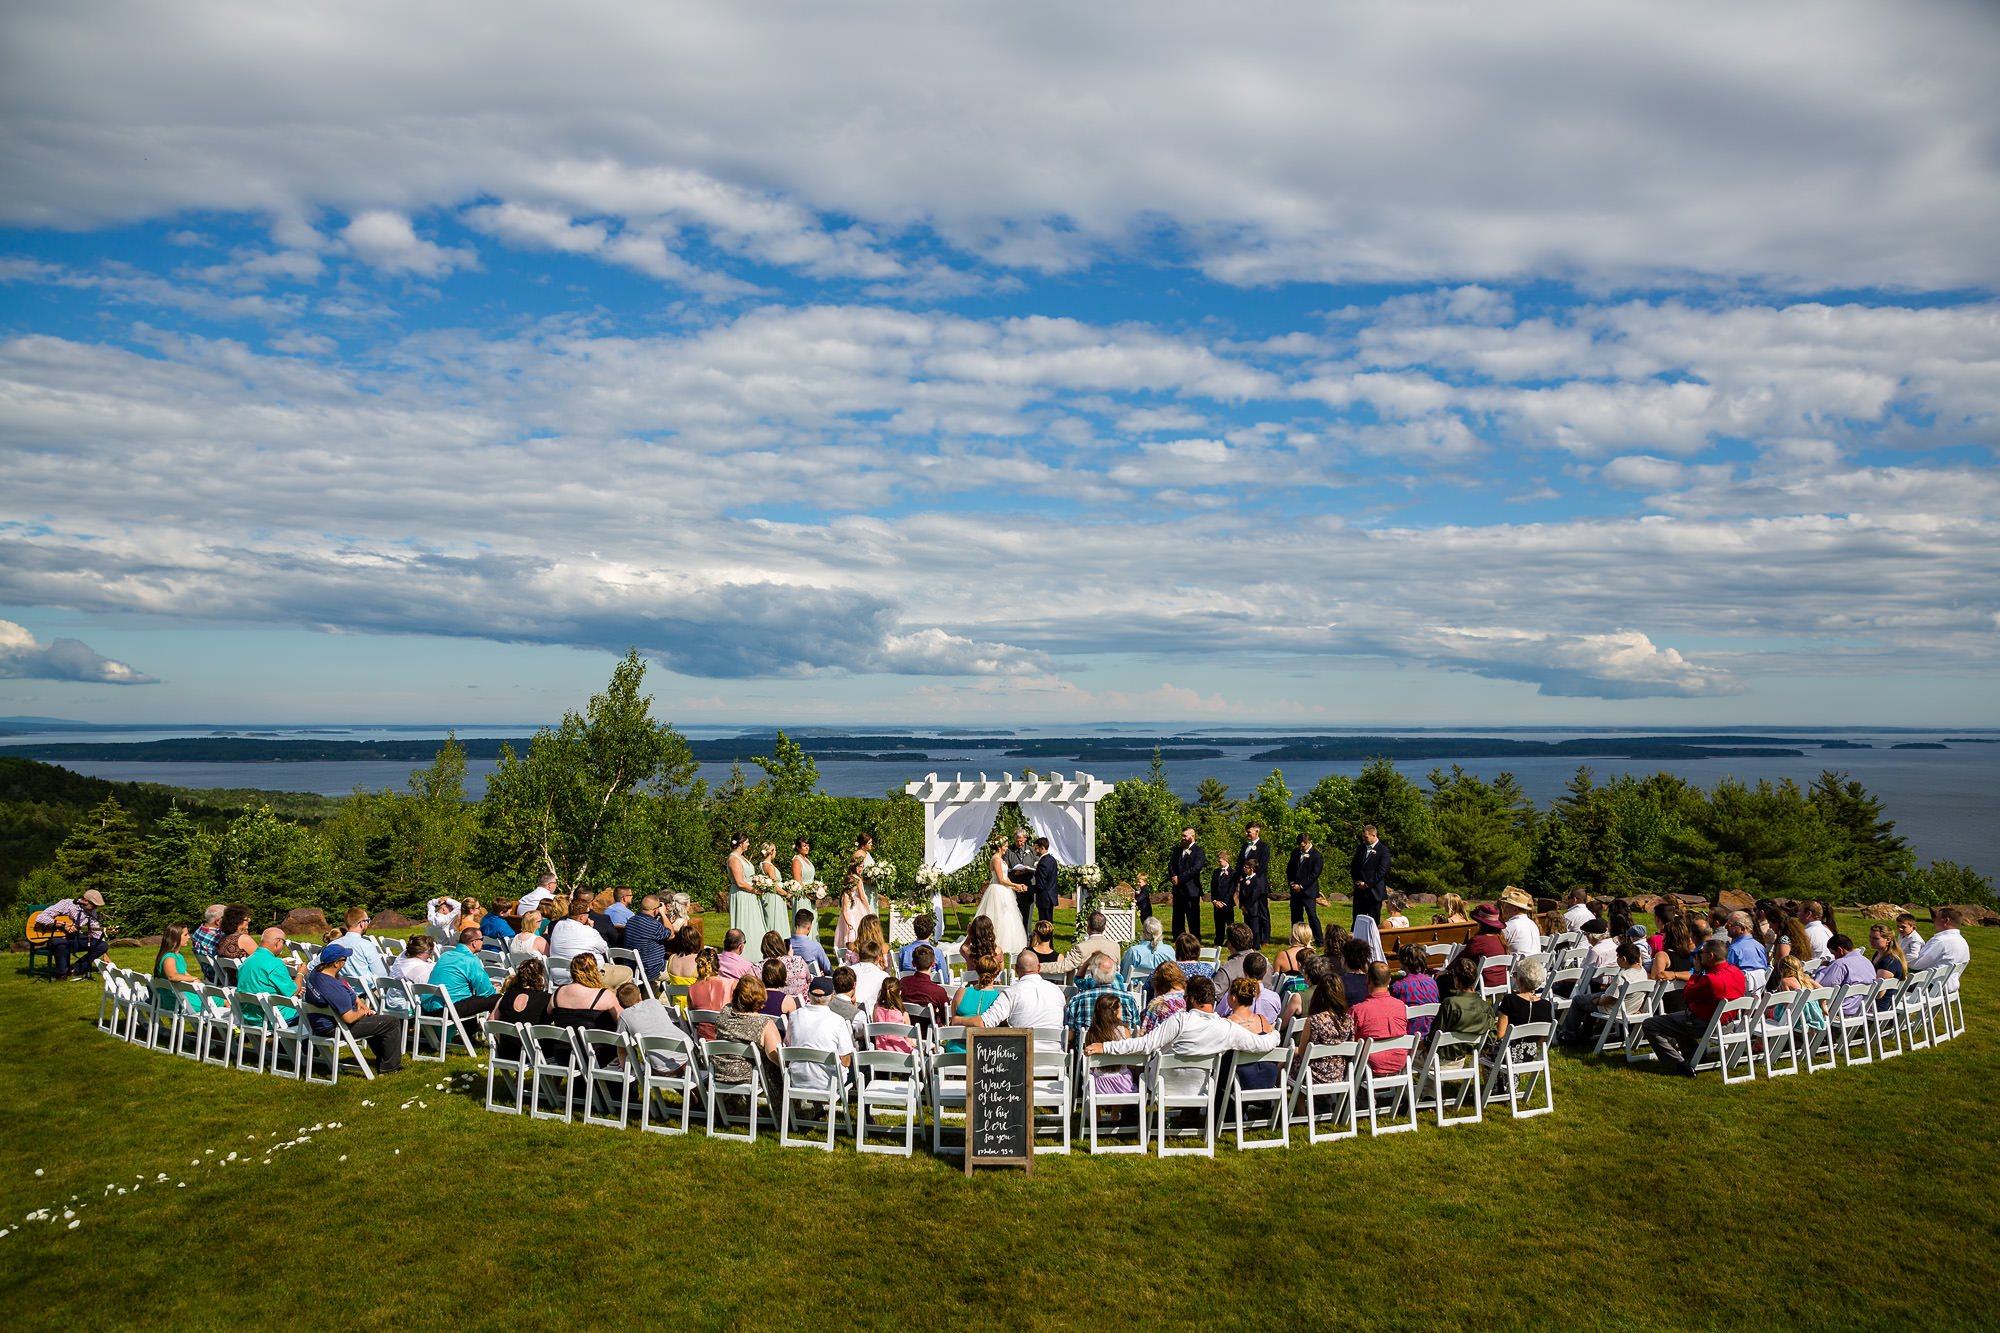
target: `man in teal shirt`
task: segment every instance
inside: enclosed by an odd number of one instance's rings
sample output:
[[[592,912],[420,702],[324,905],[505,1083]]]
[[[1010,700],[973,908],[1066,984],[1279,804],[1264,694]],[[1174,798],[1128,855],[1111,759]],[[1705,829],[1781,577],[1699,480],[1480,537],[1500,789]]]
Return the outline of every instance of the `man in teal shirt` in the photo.
[[[273,927],[264,931],[260,938],[260,947],[240,964],[237,976],[238,992],[291,996],[297,994],[297,981],[293,971],[278,955],[287,943],[287,935],[281,928]],[[245,1004],[246,1017],[262,1021],[264,1015],[258,1006]],[[288,1023],[295,1019],[295,1011],[285,1006],[276,1006],[281,1019]]]
[[[458,1016],[462,1018],[489,1013],[497,1005],[498,995],[477,954],[483,943],[483,933],[479,927],[466,927],[459,932],[459,943],[441,956],[432,969],[429,982],[444,988]]]

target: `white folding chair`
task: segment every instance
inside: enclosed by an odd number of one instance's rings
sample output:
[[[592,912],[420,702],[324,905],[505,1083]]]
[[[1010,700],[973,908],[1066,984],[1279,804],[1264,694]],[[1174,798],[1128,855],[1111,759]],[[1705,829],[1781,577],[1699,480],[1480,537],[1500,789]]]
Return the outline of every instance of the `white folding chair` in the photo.
[[[1689,1063],[1689,1068],[1696,1072],[1711,1068],[1720,1068],[1724,1084],[1755,1080],[1755,1063],[1751,1045],[1752,1027],[1757,1000],[1747,996],[1719,1003]],[[1731,1072],[1740,1065],[1742,1072],[1738,1074]]]
[[[200,1062],[207,1033],[206,1009],[195,983],[184,979],[167,979],[162,982],[170,993],[163,1003],[171,1009],[171,1029],[168,1047],[174,1054]]]
[[[231,1014],[230,1035],[234,1045],[234,1066],[240,1070],[253,1069],[249,1063],[251,1042],[256,1044],[256,1061],[253,1072],[264,1073],[269,1062],[275,1074],[275,1035],[267,1020],[271,1006],[246,1006],[246,1001],[254,998],[239,991],[225,991]],[[258,1007],[258,1015],[254,1018],[250,1016],[249,1007]]]
[[[1497,1000],[1509,994],[1512,988],[1512,970],[1515,957],[1511,954],[1505,953],[1481,959],[1480,986],[1480,996],[1489,1000]],[[1489,983],[1486,979],[1487,973],[1499,968],[1501,975],[1497,982]]]
[[[1943,964],[1928,970],[1926,974],[1923,994],[1925,1018],[1928,1025],[1931,1044],[1935,1046],[1956,1037],[1963,1027],[1962,1004],[1958,1024],[1954,1026],[1952,1006],[1954,981],[1962,965]]]
[[[528,1087],[532,1081],[534,1064],[531,1035],[527,1026],[498,1020],[489,1020],[486,1026],[487,1050],[486,1110],[515,1115],[522,1114]],[[499,1078],[509,1080],[512,1090],[511,1105],[496,1102],[496,1082]],[[502,1055],[502,1045],[511,1041],[517,1048],[512,1055]]]
[[[1060,1132],[1060,1147],[1036,1145],[1037,1154],[1068,1154],[1072,1148],[1071,1135],[1072,1113],[1075,1102],[1067,1052],[1051,1052],[1037,1047],[1034,1056],[1033,1092],[1031,1114],[1031,1132],[1038,1138],[1042,1133]],[[1035,1029],[1038,1036],[1061,1029]]]
[[[870,1050],[878,1049],[877,1045],[878,1039],[884,1037],[897,1038],[910,1042],[913,1049],[921,1044],[922,1036],[916,1026],[891,1023],[868,1023],[864,1025],[865,1047]]]
[[[1309,1044],[1299,1076],[1294,1081],[1295,1098],[1292,1121],[1305,1120],[1309,1144],[1358,1137],[1357,1111],[1359,1078],[1358,1064],[1363,1043],[1348,1041],[1334,1044]],[[1344,1057],[1348,1062],[1346,1076],[1331,1083],[1316,1080],[1312,1068],[1313,1060]],[[1321,1114],[1328,1116],[1335,1128],[1323,1133],[1318,1129]]]
[[[1905,984],[1902,980],[1891,978],[1879,978],[1864,1008],[1864,1016],[1875,1045],[1877,1061],[1884,1061],[1904,1054],[1896,1009],[1899,995]]]
[[[1911,972],[1896,997],[1892,1011],[1900,1028],[1902,1044],[1911,1051],[1928,1049],[1932,1043],[1925,997],[1925,993],[1932,969]]]
[[[1766,1079],[1799,1073],[1798,1052],[1799,1002],[1805,998],[1804,991],[1776,991],[1758,997],[1754,1029],[1755,1046],[1761,1055]],[[1784,1067],[1778,1064],[1782,1056]]]
[[[712,1138],[751,1143],[756,1142],[760,1103],[768,1107],[760,1063],[761,1049],[748,1043],[716,1039],[704,1042],[702,1047],[706,1069],[706,1086],[704,1090],[707,1135]],[[747,1080],[740,1082],[725,1080],[715,1066],[717,1056],[741,1058],[747,1066]],[[741,1119],[747,1126],[747,1133],[730,1133],[727,1127],[739,1119],[720,1103],[723,1096],[747,1098],[747,1114]],[[721,1133],[715,1128],[719,1110],[725,1128]]]
[[[1291,1090],[1287,1076],[1288,1048],[1281,1045],[1250,1060],[1239,1052],[1233,1064],[1228,1093],[1233,1113],[1232,1120],[1237,1150],[1289,1146]],[[1269,1087],[1245,1088],[1240,1080],[1243,1070],[1254,1067],[1270,1067],[1275,1073],[1275,1082]],[[1249,1117],[1248,1109],[1252,1104],[1269,1108],[1262,1118]],[[1273,1131],[1276,1137],[1251,1139],[1246,1133]]]
[[[1612,990],[1612,1003],[1608,1010],[1601,1011],[1602,1025],[1592,1054],[1601,1057],[1608,1046],[1614,1045],[1621,1050],[1629,1063],[1636,1063],[1635,1048],[1644,1047],[1650,1056],[1650,1048],[1640,1039],[1644,1021],[1652,1015],[1657,983],[1645,978],[1617,977]]]
[[[1549,1053],[1554,1025],[1547,1023],[1512,1024],[1504,1040],[1494,1039],[1489,1072],[1483,1090],[1484,1101],[1489,1106],[1496,1101],[1507,1102],[1512,1118],[1526,1118],[1550,1113],[1555,1109]],[[1543,1094],[1543,1104],[1535,1107],[1533,1093],[1538,1084]],[[1529,1053],[1516,1054],[1516,1043],[1529,1045]],[[1744,1039],[1747,1060],[1747,1035]]]
[[[102,1031],[115,1032],[124,1009],[122,1002],[125,970],[107,962],[100,975],[100,1005],[95,1025]]]
[[[836,1146],[838,1121],[846,1103],[849,1075],[836,1052],[807,1048],[786,1046],[780,1049],[781,1101],[778,1120],[778,1138],[781,1147],[810,1146],[832,1152]],[[800,1103],[825,1106],[824,1117],[818,1120],[801,1118],[798,1123],[809,1133],[824,1128],[825,1140],[793,1134],[793,1110]],[[794,1069],[803,1066],[819,1069],[825,1080],[824,1087],[802,1086],[794,1082]]]
[[[633,973],[635,982],[644,991],[648,998],[657,998],[654,992],[651,978],[646,975],[646,969],[637,952],[631,949],[614,947],[609,950],[609,956],[612,964],[621,964],[629,968]]]
[[[870,1050],[855,1053],[854,1066],[857,1085],[855,1117],[855,1147],[857,1152],[913,1156],[915,1134],[921,1113],[924,1086],[918,1058],[914,1053]],[[892,1131],[900,1120],[903,1140],[901,1146],[868,1142],[871,1112],[896,1117],[886,1127]]]
[[[965,1126],[967,1088],[966,1067],[967,1055],[963,1052],[940,1051],[928,1060],[929,1088],[932,1113],[934,1155],[952,1154],[963,1155],[964,1146],[948,1147],[943,1143],[943,1134],[948,1127],[947,1116],[955,1116],[957,1128],[963,1133]],[[956,1033],[952,1040],[963,1040],[963,1028],[943,1028],[939,1033]]]
[[[411,1017],[415,1029],[411,1051],[412,1060],[448,1061],[454,1038],[463,1043],[467,1055],[477,1057],[477,1049],[455,1008],[449,994],[441,984],[404,982],[415,1004]],[[438,1052],[429,1056],[424,1051],[426,1033],[433,1034]]]
[[[641,1131],[673,1135],[689,1133],[691,1113],[702,1078],[693,1043],[685,1037],[677,1034],[639,1036],[634,1043],[634,1055],[640,1079]],[[676,1093],[679,1099],[679,1126],[675,1128],[671,1115],[674,1103],[667,1099]],[[655,1054],[664,1057],[672,1068],[665,1073],[655,1067],[652,1058]],[[656,1106],[661,1113],[660,1124],[654,1125],[652,1117]]]
[[[1412,1132],[1418,1128],[1414,1072],[1416,1037],[1407,1035],[1391,1039],[1372,1039],[1366,1042],[1363,1053],[1358,1111],[1369,1118],[1371,1138],[1385,1133]],[[1384,1074],[1375,1072],[1370,1057],[1402,1051],[1404,1058],[1400,1071]],[[1381,1125],[1381,1116],[1386,1100],[1389,1122],[1387,1128]],[[1405,1123],[1394,1123],[1405,1117]]]
[[[1087,1151],[1091,1154],[1143,1154],[1146,1150],[1147,1128],[1147,1096],[1144,1068],[1150,1058],[1143,1054],[1101,1054],[1084,1054],[1079,1086],[1081,1091]],[[1101,1143],[1100,1113],[1107,1110],[1120,1111],[1128,1107],[1136,1110],[1136,1143]],[[1134,1085],[1132,1092],[1105,1092],[1097,1088],[1094,1074],[1114,1072],[1121,1069],[1131,1072]]]
[[[529,1024],[532,1049],[528,1052],[533,1062],[533,1078],[529,1104],[530,1118],[569,1121],[578,1081],[584,1077],[583,1057],[578,1049],[575,1030],[566,1026]],[[553,1109],[544,1109],[544,1100],[553,1102]]]
[[[1428,1100],[1438,1128],[1480,1122],[1483,1118],[1480,1059],[1486,1038],[1447,1032],[1434,1033],[1423,1053],[1417,1077],[1417,1109],[1422,1110]],[[1461,1110],[1469,1102],[1472,1109],[1470,1115],[1451,1115],[1450,1110]]]
[[[1194,1155],[1213,1157],[1216,1128],[1219,1055],[1186,1056],[1162,1052],[1156,1056],[1155,1103],[1158,1117],[1156,1133],[1159,1156]],[[1175,1112],[1199,1112],[1203,1128],[1197,1130],[1169,1129],[1169,1115]],[[1174,1075],[1184,1075],[1199,1082],[1198,1090],[1170,1090],[1177,1080]],[[1172,1147],[1172,1142],[1198,1136],[1202,1139],[1200,1147]]]
[[[1964,1033],[1966,1026],[1962,997],[1962,977],[1969,963],[1959,962],[1949,965],[1948,975],[1943,978],[1941,998],[1941,1016],[1945,1019],[1948,1031],[1953,1038]]]
[[[633,1095],[639,1084],[639,1075],[631,1056],[630,1044],[624,1034],[579,1028],[585,1064],[586,1095],[583,1102],[581,1123],[626,1128]],[[607,1108],[603,1115],[596,1113],[600,1103]],[[615,1097],[616,1118],[609,1113]]]
[[[1846,983],[1840,987],[1830,1005],[1827,1017],[1834,1041],[1835,1051],[1848,1067],[1871,1064],[1873,1060],[1869,1018],[1867,1012],[1867,998],[1875,989],[1874,982],[1864,983]],[[1858,1001],[1860,1006],[1854,1014],[1844,1012],[1849,1000]],[[1861,1050],[1858,1056],[1855,1049],[1857,1044]]]
[[[1798,1027],[1799,1047],[1805,1072],[1809,1074],[1832,1069],[1836,1066],[1834,1027],[1830,1012],[1835,993],[1831,988],[1818,987],[1796,992],[1803,997],[1798,1003],[1799,1023]]]
[[[375,1074],[364,1051],[338,1012],[317,1004],[302,993],[300,1000],[298,1023],[299,1034],[304,1046],[303,1079],[308,1083],[337,1084],[343,1058],[350,1055],[363,1077],[373,1081]],[[332,1034],[322,1035],[311,1025],[314,1018],[332,1023]],[[328,1076],[322,1079],[315,1075],[321,1055],[327,1058]]]

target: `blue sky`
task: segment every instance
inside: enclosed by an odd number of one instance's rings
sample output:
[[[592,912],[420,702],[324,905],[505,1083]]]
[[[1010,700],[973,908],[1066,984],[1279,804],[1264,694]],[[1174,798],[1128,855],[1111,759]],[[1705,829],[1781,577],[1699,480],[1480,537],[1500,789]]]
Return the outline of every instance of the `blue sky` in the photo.
[[[86,4],[9,21],[0,230],[0,712],[112,720],[538,722],[581,700],[628,643],[650,655],[663,712],[684,722],[2000,723],[1994,448],[2000,432],[2000,181],[1993,11],[1954,4],[1731,7],[1537,3],[1508,9],[1017,5],[998,15],[911,5],[573,8]]]

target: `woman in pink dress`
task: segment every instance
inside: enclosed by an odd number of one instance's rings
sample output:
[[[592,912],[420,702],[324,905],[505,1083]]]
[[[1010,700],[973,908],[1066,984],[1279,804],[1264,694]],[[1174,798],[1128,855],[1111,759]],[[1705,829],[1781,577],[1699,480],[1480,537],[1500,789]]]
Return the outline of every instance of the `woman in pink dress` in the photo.
[[[833,945],[836,956],[843,956],[853,941],[862,920],[871,910],[862,876],[867,853],[858,848],[854,853],[843,883],[838,916],[835,927]]]

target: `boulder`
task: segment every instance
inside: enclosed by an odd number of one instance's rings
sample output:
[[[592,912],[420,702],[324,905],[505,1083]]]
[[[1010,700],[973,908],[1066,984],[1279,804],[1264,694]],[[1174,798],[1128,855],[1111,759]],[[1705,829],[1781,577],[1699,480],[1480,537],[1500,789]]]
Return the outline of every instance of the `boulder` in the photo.
[[[1756,899],[1745,892],[1734,890],[1724,890],[1718,895],[1717,902],[1719,906],[1732,911],[1755,911]]]
[[[1642,894],[1628,897],[1626,901],[1635,915],[1644,912],[1649,912],[1665,899],[1661,895],[1653,894]]]
[[[2000,926],[2000,913],[1987,906],[1967,904],[1953,904],[1959,915],[1961,926]]]
[[[1339,893],[1331,893],[1323,895],[1328,902],[1332,904],[1346,904],[1351,902],[1351,896]]]
[[[406,930],[419,927],[422,923],[408,918],[393,910],[385,910],[372,916],[371,927],[374,931],[387,931]]]
[[[613,889],[605,888],[596,892],[593,897],[593,910],[601,912],[612,904],[613,898]]]
[[[279,924],[288,936],[315,935],[323,934],[330,926],[323,912],[316,908],[295,908],[288,912]]]
[[[1411,904],[1419,905],[1435,906],[1439,900],[1436,895],[1424,893],[1412,893],[1405,896]]]
[[[121,937],[109,940],[109,947],[113,949],[138,949],[148,947],[157,948],[159,937],[155,937],[150,947],[144,941],[134,938]],[[23,950],[27,947],[25,943],[19,943],[16,947]]]
[[[140,947],[158,949],[163,941],[163,935],[152,935],[138,938],[137,943]]]
[[[1857,908],[1850,907],[1845,909],[1851,913],[1858,913],[1863,919],[1871,921],[1893,921],[1902,910],[1892,903],[1879,903]]]
[[[1708,904],[1708,899],[1702,895],[1687,893],[1675,893],[1673,896],[1685,906],[1706,908]]]

